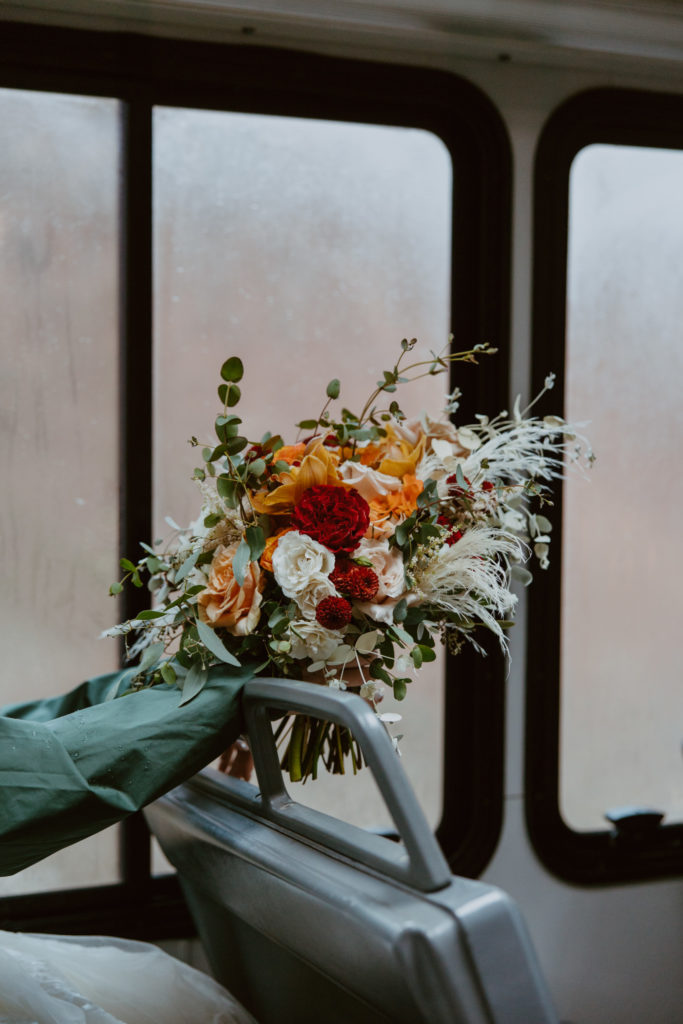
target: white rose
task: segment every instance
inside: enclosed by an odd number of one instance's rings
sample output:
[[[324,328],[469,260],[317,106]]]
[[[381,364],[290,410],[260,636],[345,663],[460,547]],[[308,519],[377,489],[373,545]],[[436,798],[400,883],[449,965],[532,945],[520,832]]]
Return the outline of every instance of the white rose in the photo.
[[[359,462],[355,463],[349,460],[343,463],[339,469],[340,477],[355,488],[368,503],[376,497],[401,489],[401,480],[397,477],[382,473]]]
[[[289,627],[289,638],[291,642],[291,654],[293,658],[300,659],[309,658],[313,661],[325,661],[332,656],[336,649],[343,641],[342,635],[339,631],[327,629],[314,620],[303,619],[292,622]]]
[[[390,598],[385,598],[380,601],[364,602],[356,602],[355,607],[364,614],[376,622],[390,625],[394,625],[394,609],[401,599],[405,600],[407,605],[410,606],[419,603],[420,599],[415,593],[405,591],[400,597]]]
[[[391,420],[390,424],[398,438],[406,441],[413,447],[419,443],[421,437],[425,431],[422,422],[418,419],[414,418],[409,420],[398,421],[394,419]]]
[[[331,596],[338,596],[335,588],[327,576],[320,573],[315,573],[310,578],[302,591],[293,596],[304,618],[315,619],[317,605],[325,598]]]
[[[403,558],[401,552],[396,548],[390,548],[388,540],[384,539],[378,539],[362,538],[358,546],[353,553],[354,558],[362,557],[370,561],[377,576],[379,585],[375,601],[380,601],[384,598],[399,598],[405,590],[405,582]]]
[[[274,577],[286,597],[295,598],[305,590],[313,576],[329,576],[335,565],[334,555],[325,547],[310,537],[297,531],[290,531],[281,537],[272,555],[272,562]]]

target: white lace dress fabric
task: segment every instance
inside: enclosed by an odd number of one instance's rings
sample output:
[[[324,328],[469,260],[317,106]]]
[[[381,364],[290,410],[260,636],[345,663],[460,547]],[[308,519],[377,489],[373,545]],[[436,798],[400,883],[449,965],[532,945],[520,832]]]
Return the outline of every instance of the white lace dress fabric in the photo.
[[[0,1024],[257,1024],[254,1020],[221,986],[206,975],[171,957],[152,945],[113,938],[25,935],[0,931]]]

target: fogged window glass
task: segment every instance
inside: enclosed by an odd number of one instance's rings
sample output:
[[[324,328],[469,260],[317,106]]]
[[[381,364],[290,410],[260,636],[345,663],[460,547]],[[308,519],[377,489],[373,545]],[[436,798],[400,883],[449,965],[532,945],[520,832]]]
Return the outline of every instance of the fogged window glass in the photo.
[[[0,551],[3,584],[0,594],[0,630],[3,638],[0,677],[0,705],[62,693],[87,678],[116,668],[116,646],[98,637],[119,614],[107,590],[117,571],[118,477],[117,345],[118,341],[118,200],[119,112],[114,101],[24,91],[0,90],[0,364],[0,476],[3,482],[0,506]],[[0,883],[0,893],[104,882],[116,878],[115,837],[111,831]]]
[[[198,455],[188,447],[188,437],[211,438],[219,366],[231,354],[239,355],[246,365],[239,411],[250,439],[258,439],[267,428],[294,441],[294,421],[319,415],[328,380],[340,378],[342,403],[359,411],[382,370],[394,364],[402,337],[418,337],[426,349],[441,349],[448,340],[452,171],[449,153],[439,138],[420,130],[251,115],[159,108],[154,119],[155,266],[155,511],[159,537],[165,532],[164,515],[185,523],[198,515],[198,493],[190,480]],[[405,702],[403,761],[433,822],[439,818],[441,789],[441,666],[420,671]],[[378,823],[382,809],[356,781],[332,799],[327,788],[339,789],[338,779],[318,780],[296,798],[316,801],[362,824]],[[436,376],[406,387],[399,397],[406,412],[441,409],[448,381]]]
[[[683,567],[683,534],[680,527],[683,478],[678,470],[683,429],[681,382],[683,378],[683,152],[593,144],[579,153],[571,168],[566,383],[568,418],[590,421],[586,428],[598,456],[589,484],[570,480],[566,486],[563,549],[561,752],[561,808],[568,823],[577,830],[606,827],[602,812],[619,805],[650,805],[667,812],[667,822],[683,818],[683,695],[680,648],[680,574]]]

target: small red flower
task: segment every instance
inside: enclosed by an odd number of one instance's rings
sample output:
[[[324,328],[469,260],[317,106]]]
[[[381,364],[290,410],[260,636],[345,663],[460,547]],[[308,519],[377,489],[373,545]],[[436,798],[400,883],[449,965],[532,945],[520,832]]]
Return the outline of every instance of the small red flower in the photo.
[[[484,481],[481,486],[482,486],[482,490],[486,491],[490,491],[494,489],[495,485],[493,482],[489,481]]]
[[[368,504],[355,488],[347,489],[331,485],[314,485],[304,492],[292,515],[291,526],[300,532],[308,535],[336,554],[351,554],[367,530],[370,519],[370,510]]]
[[[458,500],[463,499],[467,501],[472,501],[473,497],[473,493],[471,489],[471,483],[468,477],[464,478],[468,486],[467,490],[460,486],[457,481],[457,474],[452,474],[446,478],[446,482],[449,486],[449,494],[453,499]]]
[[[463,535],[461,531],[451,523],[449,519],[444,515],[440,514],[437,519],[437,524],[443,527],[449,531],[445,539],[445,543],[449,546],[451,546],[461,539]]]
[[[347,600],[341,597],[330,596],[323,599],[316,607],[316,620],[324,627],[330,629],[341,629],[351,620],[352,612],[352,606]]]
[[[339,559],[335,565],[334,569],[330,575],[330,580],[338,590],[352,598],[363,601],[370,601],[375,597],[379,588],[379,581],[376,573],[371,567],[358,565],[347,559]]]

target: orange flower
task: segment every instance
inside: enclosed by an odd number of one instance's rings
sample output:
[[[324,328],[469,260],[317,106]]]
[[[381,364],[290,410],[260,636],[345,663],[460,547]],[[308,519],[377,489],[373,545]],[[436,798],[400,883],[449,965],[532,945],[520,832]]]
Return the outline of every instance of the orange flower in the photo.
[[[252,561],[246,566],[244,582],[241,588],[234,577],[232,564],[238,545],[238,541],[227,547],[220,545],[216,548],[211,566],[208,587],[198,595],[198,603],[200,607],[200,617],[213,628],[220,627],[237,636],[243,636],[253,632],[259,620],[263,589],[265,583],[258,564]]]
[[[286,527],[275,534],[267,538],[264,550],[259,560],[261,567],[269,572],[273,572],[272,561],[272,557],[280,538],[285,534],[292,531],[294,527]]]
[[[417,499],[423,488],[423,482],[411,474],[405,474],[403,485],[399,490],[388,492],[375,498],[370,501],[370,512],[372,521],[379,521],[391,516],[398,518],[404,518],[410,515],[417,506]]]
[[[284,446],[276,451],[273,461],[284,461],[291,465],[294,462],[299,461],[303,458],[306,447],[304,441],[293,445]]]
[[[291,512],[304,492],[314,485],[334,485],[347,487],[340,478],[337,470],[338,456],[327,449],[320,440],[316,439],[307,445],[300,466],[292,466],[291,470],[280,475],[280,485],[272,491],[259,491],[251,495],[251,504],[256,511],[261,514],[282,515]]]

